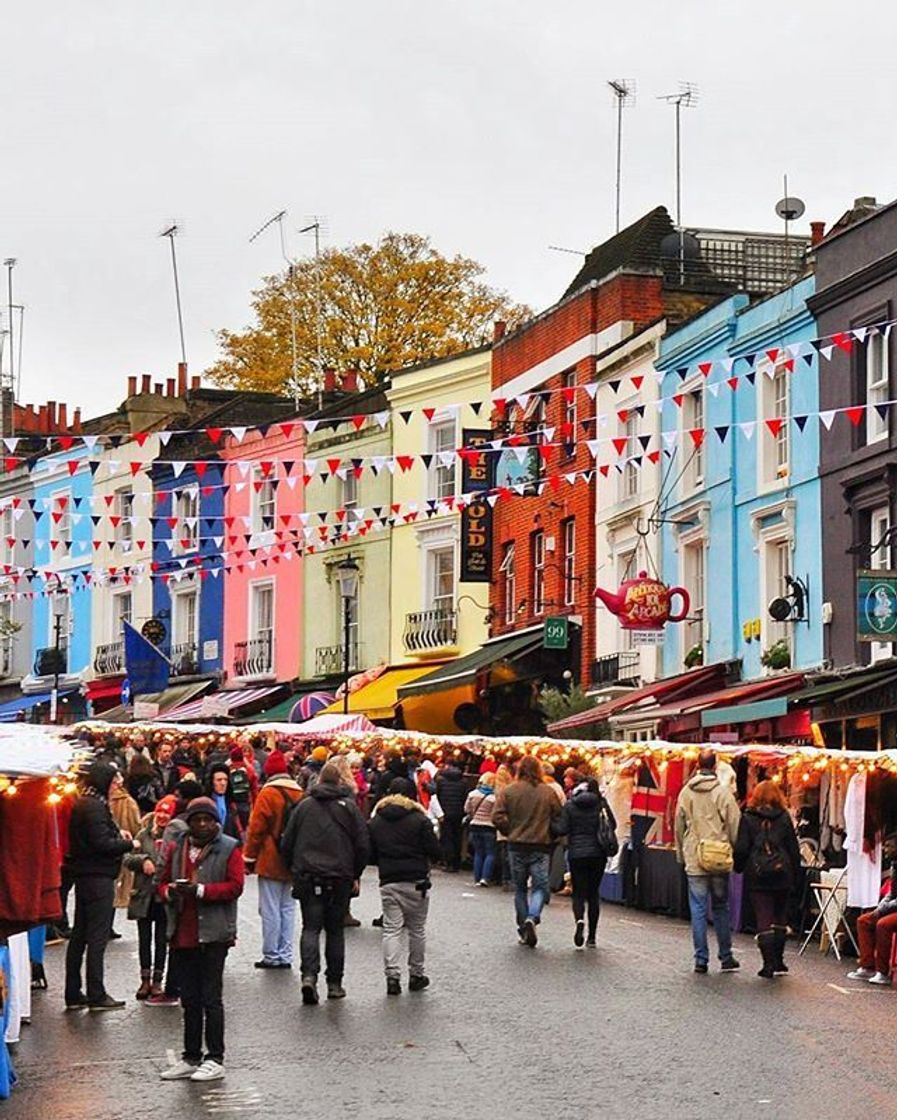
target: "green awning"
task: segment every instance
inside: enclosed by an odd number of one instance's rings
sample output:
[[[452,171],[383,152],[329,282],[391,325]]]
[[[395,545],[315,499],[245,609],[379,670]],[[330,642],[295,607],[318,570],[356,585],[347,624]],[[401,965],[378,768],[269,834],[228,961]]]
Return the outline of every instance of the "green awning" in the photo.
[[[708,727],[749,722],[758,720],[774,718],[786,715],[788,711],[788,698],[783,696],[774,698],[710,709],[701,712],[701,727]]]
[[[523,632],[492,639],[472,653],[454,660],[411,683],[401,686],[398,690],[399,698],[445,691],[462,685],[474,683],[479,673],[498,662],[516,660],[542,647],[544,631],[543,626]]]
[[[795,705],[815,707],[834,702],[851,695],[885,685],[897,679],[897,668],[893,664],[885,668],[857,672],[838,679],[821,682],[808,687],[790,698]]]
[[[248,724],[264,722],[289,722],[290,713],[300,699],[302,694],[295,694],[290,696],[268,709],[242,719],[241,723]]]

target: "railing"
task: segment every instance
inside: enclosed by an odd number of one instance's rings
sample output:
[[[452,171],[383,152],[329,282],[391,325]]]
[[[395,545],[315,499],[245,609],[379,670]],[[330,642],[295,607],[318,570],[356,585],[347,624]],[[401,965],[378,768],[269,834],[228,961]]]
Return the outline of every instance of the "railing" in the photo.
[[[636,650],[629,650],[599,657],[592,662],[591,683],[595,685],[606,685],[613,684],[637,686],[640,682],[640,653]]]
[[[93,664],[94,670],[98,675],[110,675],[123,672],[125,668],[124,645],[123,641],[97,645]]]
[[[33,666],[35,675],[41,677],[52,676],[57,673],[63,675],[67,672],[68,664],[67,650],[66,646],[60,646],[58,650],[54,647],[37,649]]]
[[[425,611],[406,614],[403,638],[405,650],[410,653],[430,652],[455,645],[457,635],[457,614],[453,608],[438,608]]]
[[[234,675],[238,677],[252,677],[268,675],[273,672],[273,635],[269,634],[263,637],[241,642],[235,644]]]
[[[175,677],[195,675],[200,672],[198,644],[194,642],[174,644],[171,649],[171,675]]]
[[[315,676],[321,676],[336,675],[344,672],[344,645],[317,647],[315,654]],[[357,672],[361,666],[360,651],[361,647],[359,643],[351,643],[349,647],[349,672]]]

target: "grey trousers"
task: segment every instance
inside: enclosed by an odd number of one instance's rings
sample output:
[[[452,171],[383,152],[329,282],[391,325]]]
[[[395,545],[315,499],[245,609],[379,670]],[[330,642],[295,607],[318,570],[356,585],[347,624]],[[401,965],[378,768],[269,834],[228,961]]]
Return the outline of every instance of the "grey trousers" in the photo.
[[[408,963],[410,976],[423,976],[426,944],[426,922],[429,906],[429,898],[416,890],[413,883],[380,884],[383,918],[383,956],[386,976],[398,978],[401,973],[402,931],[408,931]]]

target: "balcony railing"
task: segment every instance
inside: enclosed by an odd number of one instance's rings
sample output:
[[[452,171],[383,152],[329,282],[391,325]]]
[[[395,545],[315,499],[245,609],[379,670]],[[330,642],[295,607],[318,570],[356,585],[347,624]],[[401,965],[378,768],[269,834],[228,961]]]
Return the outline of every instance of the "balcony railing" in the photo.
[[[321,676],[337,675],[344,673],[344,645],[317,647],[315,657],[315,676]],[[356,672],[361,668],[360,643],[351,643],[349,649],[349,672]]]
[[[612,684],[634,686],[640,685],[640,653],[636,650],[630,650],[602,656],[594,660],[592,666],[591,681],[592,685],[608,685]]]
[[[62,676],[67,673],[68,665],[67,648],[61,645],[58,650],[54,647],[41,648],[36,651],[33,669],[36,676],[43,677],[52,676],[57,673]]]
[[[430,610],[406,614],[403,638],[405,650],[410,653],[421,653],[432,652],[448,647],[454,646],[457,638],[457,612],[451,608],[437,608]]]
[[[125,670],[124,642],[122,641],[97,645],[93,666],[96,673],[101,676],[117,674]]]
[[[273,671],[273,635],[269,634],[262,637],[236,643],[233,671],[235,676],[244,678],[270,675]]]
[[[173,645],[171,649],[171,675],[177,677],[194,675],[200,673],[199,654],[197,642],[188,642]]]

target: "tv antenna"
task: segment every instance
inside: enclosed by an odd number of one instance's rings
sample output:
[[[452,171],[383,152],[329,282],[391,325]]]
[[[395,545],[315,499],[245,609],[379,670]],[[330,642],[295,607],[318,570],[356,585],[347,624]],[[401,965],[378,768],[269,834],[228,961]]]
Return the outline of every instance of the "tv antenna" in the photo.
[[[676,224],[681,230],[681,111],[683,107],[694,107],[698,102],[698,87],[691,82],[680,82],[680,89],[678,93],[660,96],[657,98],[673,105],[675,109],[675,139],[676,161]]]
[[[314,279],[315,301],[316,359],[318,387],[318,398],[319,408],[323,406],[323,344],[322,299],[320,257],[320,246],[322,226],[322,216],[313,215],[310,222],[297,231],[302,235],[310,233],[314,233],[315,259]]]
[[[789,258],[789,223],[797,220],[805,213],[805,204],[801,199],[788,194],[788,179],[786,174],[783,178],[784,197],[775,204],[775,213],[784,221],[785,257],[787,262]]]
[[[294,403],[298,409],[300,401],[300,388],[298,374],[295,297],[293,282],[295,263],[287,252],[283,221],[287,215],[287,209],[282,209],[270,218],[249,237],[249,243],[253,243],[267,230],[276,224],[278,228],[282,260],[286,263],[286,289],[290,313],[291,335],[291,362],[292,384]]]
[[[585,251],[583,251],[573,248],[565,247],[553,245],[549,245],[546,247],[550,250],[585,257],[589,254]]]
[[[175,237],[183,231],[178,223],[174,222],[162,231],[158,236],[169,239],[176,301],[182,363],[186,366],[187,360],[185,346],[184,329],[175,243]]]
[[[13,290],[13,271],[17,262],[16,258],[9,257],[2,261],[7,270],[8,316],[7,330],[9,343],[8,375],[2,372],[2,358],[0,358],[0,436],[7,436],[7,426],[10,430],[9,434],[14,434],[12,430],[13,403],[15,391],[14,313]],[[9,409],[6,408],[9,401]]]
[[[616,102],[616,175],[615,198],[615,231],[620,232],[621,181],[622,155],[622,134],[623,108],[635,103],[636,85],[634,81],[622,79],[609,80],[608,85],[611,89]]]

